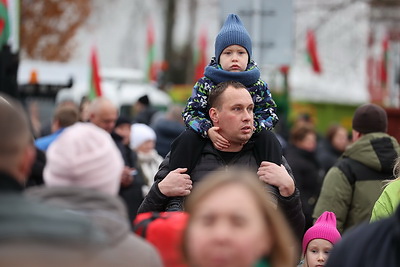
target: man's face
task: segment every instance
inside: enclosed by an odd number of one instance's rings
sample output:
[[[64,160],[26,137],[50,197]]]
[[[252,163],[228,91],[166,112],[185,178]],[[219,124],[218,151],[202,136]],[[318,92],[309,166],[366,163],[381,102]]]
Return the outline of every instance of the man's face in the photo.
[[[214,125],[220,128],[219,133],[231,143],[231,145],[242,145],[250,139],[253,133],[253,113],[254,105],[249,92],[245,88],[239,89],[228,87],[220,97],[222,105],[218,108],[212,108],[210,111],[210,116]]]
[[[114,107],[108,106],[110,107],[105,107],[99,110],[98,112],[91,114],[91,119],[90,119],[92,123],[110,133],[111,133],[114,128],[116,121],[118,116],[117,111]]]

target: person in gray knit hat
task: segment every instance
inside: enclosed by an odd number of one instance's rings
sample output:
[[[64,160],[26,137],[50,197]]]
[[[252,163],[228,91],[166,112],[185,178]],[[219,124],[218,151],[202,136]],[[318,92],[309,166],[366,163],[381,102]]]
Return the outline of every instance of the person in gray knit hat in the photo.
[[[393,137],[387,134],[388,122],[386,111],[380,106],[373,104],[365,104],[358,107],[354,114],[352,122],[352,134],[353,142],[345,151],[333,167],[328,172],[325,177],[320,195],[314,210],[313,217],[315,219],[325,211],[331,211],[336,214],[338,230],[342,233],[350,228],[370,219],[373,206],[383,190],[384,180],[394,179],[392,171],[395,161],[400,154],[400,148],[397,140]]]

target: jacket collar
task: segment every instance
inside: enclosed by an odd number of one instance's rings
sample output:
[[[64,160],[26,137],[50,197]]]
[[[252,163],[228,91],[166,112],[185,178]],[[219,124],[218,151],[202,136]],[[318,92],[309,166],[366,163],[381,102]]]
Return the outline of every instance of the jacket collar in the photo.
[[[222,69],[222,68],[216,61],[214,57],[210,63],[205,69],[204,76],[208,78],[216,84],[222,82],[232,80],[240,82],[247,87],[249,87],[258,81],[260,77],[260,72],[257,66],[254,61],[251,61],[244,72],[230,72]]]
[[[2,171],[0,171],[0,191],[18,192],[22,192],[23,190],[23,186],[19,183],[17,181],[14,177],[7,173]]]
[[[243,147],[241,150],[236,153],[241,153],[241,152],[250,150],[254,148],[255,142],[253,136],[249,139],[249,140]],[[211,140],[208,139],[208,141],[205,146],[204,149],[205,152],[210,153],[218,151],[213,145],[211,141]]]

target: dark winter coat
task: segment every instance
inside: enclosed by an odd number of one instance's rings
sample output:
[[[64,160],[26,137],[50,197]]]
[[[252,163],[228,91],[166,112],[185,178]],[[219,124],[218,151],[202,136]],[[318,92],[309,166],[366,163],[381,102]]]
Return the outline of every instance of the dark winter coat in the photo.
[[[269,189],[292,227],[296,236],[301,239],[304,229],[304,215],[302,211],[299,191],[297,188],[292,196],[284,197],[279,194],[279,190],[275,187],[269,187]],[[139,213],[150,211],[164,211],[169,202],[170,198],[162,194],[158,188],[158,184],[169,172],[169,157],[167,156],[161,164],[158,172],[155,177],[155,182],[139,209]],[[208,173],[219,168],[228,166],[215,148],[212,146],[211,141],[208,141],[203,151],[199,160],[190,175],[194,184],[200,180]],[[253,148],[254,144],[254,141],[250,140],[236,156],[231,161],[230,165],[239,166],[237,165],[245,166],[256,172],[258,168],[259,164]],[[291,176],[292,174],[289,166],[284,158],[282,156],[282,161]]]
[[[175,121],[162,118],[155,122],[152,126],[155,132],[157,137],[156,142],[156,149],[159,155],[163,157],[163,158],[167,155],[170,150],[172,142],[185,130],[185,127],[182,123]]]
[[[328,259],[326,267],[352,267],[356,266],[371,267],[379,267],[383,266],[388,267],[393,267],[400,266],[400,208],[397,208],[397,212],[390,217],[370,224],[366,223],[355,228],[346,233],[341,241],[335,245]]]
[[[136,169],[137,171],[133,178],[132,184],[126,187],[120,187],[119,194],[122,199],[123,199],[128,211],[129,218],[129,222],[133,222],[136,217],[137,211],[139,207],[143,200],[143,194],[142,187],[144,184],[143,174],[137,166],[137,157],[136,153],[127,146],[122,143],[122,137],[115,133],[112,133],[111,135],[118,148],[120,151],[124,161],[125,166]]]
[[[384,133],[370,133],[365,135],[348,147],[336,164],[329,170],[324,179],[320,195],[313,214],[314,219],[318,218],[324,211],[330,211],[335,213],[337,218],[337,228],[342,233],[351,227],[359,224],[370,219],[372,210],[375,203],[383,191],[384,180],[393,179],[393,171],[394,162],[400,154],[400,148],[396,139]]]
[[[318,163],[314,152],[310,152],[299,148],[293,145],[289,145],[285,153],[285,156],[293,172],[293,174],[296,180],[296,184],[299,190],[304,214],[305,214],[306,224],[306,230],[313,225],[312,215],[322,184],[322,180],[320,176],[320,168]]]

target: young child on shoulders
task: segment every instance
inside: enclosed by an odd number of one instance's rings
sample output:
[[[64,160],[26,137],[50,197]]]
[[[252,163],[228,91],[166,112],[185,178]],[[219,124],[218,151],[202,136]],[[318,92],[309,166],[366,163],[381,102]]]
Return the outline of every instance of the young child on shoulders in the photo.
[[[341,239],[341,236],[339,232],[336,227],[336,215],[332,212],[325,211],[317,220],[314,225],[307,230],[303,238],[302,247],[303,261],[297,266],[302,267],[309,267],[324,266],[328,260],[329,254],[333,247],[335,243]]]
[[[204,76],[197,81],[193,88],[192,95],[188,100],[182,115],[187,128],[171,145],[171,152],[169,162],[170,171],[180,168],[186,168],[189,175],[200,156],[208,138],[212,141],[215,148],[220,151],[229,152],[229,142],[218,131],[218,127],[213,127],[208,114],[208,95],[220,82],[235,81],[242,83],[249,91],[254,103],[254,134],[252,139],[255,143],[254,150],[257,161],[267,161],[282,165],[282,148],[276,136],[270,132],[279,120],[276,114],[276,105],[268,88],[267,83],[260,79],[260,71],[252,58],[252,46],[250,36],[239,17],[230,13],[215,40],[215,54],[210,63],[205,69]],[[182,210],[182,197],[176,197],[171,200],[166,210],[171,211]]]
[[[241,83],[250,91],[254,104],[254,136],[256,155],[262,161],[269,161],[280,165],[282,155],[280,143],[271,131],[278,121],[276,113],[276,104],[273,99],[266,83],[260,77],[260,71],[252,57],[252,45],[250,36],[237,14],[229,14],[215,41],[215,54],[210,63],[205,69],[204,76],[195,83],[192,93],[182,114],[187,128],[172,144],[169,165],[171,171],[180,168],[186,168],[189,174],[200,155],[208,137],[219,151],[223,151],[229,147],[229,142],[219,134],[217,127],[213,127],[208,114],[208,96],[218,83],[229,81],[236,81]]]

